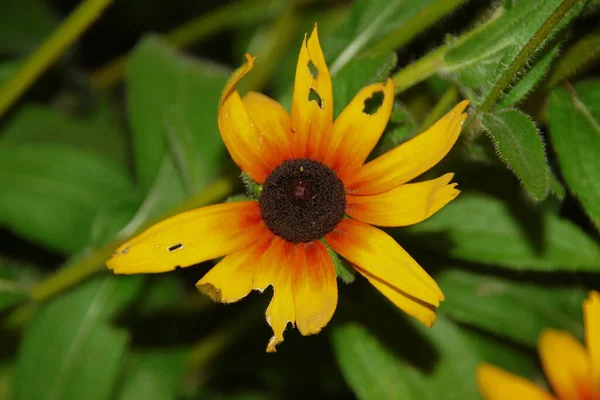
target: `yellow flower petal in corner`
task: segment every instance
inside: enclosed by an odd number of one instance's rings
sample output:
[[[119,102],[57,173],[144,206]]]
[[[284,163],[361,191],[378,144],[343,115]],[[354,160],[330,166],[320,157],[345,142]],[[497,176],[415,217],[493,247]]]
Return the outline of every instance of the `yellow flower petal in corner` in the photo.
[[[326,151],[333,119],[333,93],[331,79],[319,41],[317,27],[316,24],[310,38],[304,38],[297,64],[293,94],[291,116],[294,133],[293,146],[295,158],[318,158],[318,154]]]
[[[590,362],[591,372],[593,399],[597,400],[600,399],[600,293],[591,290],[588,297],[583,303],[585,333],[585,339]]]
[[[449,184],[453,177],[453,173],[448,173],[439,178],[422,182],[402,185],[389,191],[374,195],[346,195],[347,203],[346,213],[354,218],[370,224],[381,226],[406,226],[418,223],[428,218],[454,199],[460,192],[455,188],[456,184]]]
[[[318,333],[331,320],[337,305],[338,294],[335,268],[327,249],[320,241],[309,242],[296,245],[294,262],[292,266],[294,272],[293,277],[293,296],[295,307],[296,326],[302,335],[309,335]]]
[[[414,298],[436,307],[444,297],[438,285],[418,264],[391,236],[376,228],[362,222],[350,219],[343,219],[334,230],[325,236],[326,242],[339,254],[358,267],[394,288]]]
[[[505,371],[495,366],[488,364],[480,364],[477,369],[477,383],[479,391],[484,400],[554,400],[555,398],[549,393],[541,389],[531,382],[518,376]]]
[[[362,195],[377,194],[390,190],[417,177],[437,164],[450,150],[459,136],[463,122],[467,119],[467,114],[463,112],[470,101],[466,100],[461,102],[451,111],[434,124],[431,128],[372,161],[367,163],[355,174],[345,180],[347,191],[352,194]]]
[[[325,163],[337,171],[339,176],[344,180],[344,175],[350,171],[356,171],[364,162],[379,140],[387,124],[391,114],[394,102],[394,88],[392,79],[388,79],[385,84],[381,83],[372,84],[362,89],[341,113],[334,123]]]
[[[555,392],[560,399],[589,399],[591,394],[590,379],[590,368],[587,355],[583,346],[573,336],[570,332],[547,329],[541,333],[538,345],[538,349],[540,357],[546,376]]]
[[[111,259],[107,261],[107,267],[117,274],[158,273],[173,270],[177,267],[185,267],[222,256],[242,249],[257,241],[261,233],[267,229],[261,219],[259,207],[256,201],[226,203],[201,208],[176,215],[153,226],[138,236],[119,247]]]

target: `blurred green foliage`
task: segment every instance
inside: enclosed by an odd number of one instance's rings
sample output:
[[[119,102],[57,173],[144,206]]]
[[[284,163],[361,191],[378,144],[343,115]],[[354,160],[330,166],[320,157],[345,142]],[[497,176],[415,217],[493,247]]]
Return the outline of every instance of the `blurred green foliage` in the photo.
[[[469,1],[465,0],[234,0],[226,2],[180,2],[123,0],[112,4],[96,24],[59,58],[0,119],[0,398],[18,400],[107,399],[268,399],[313,397],[375,399],[478,399],[473,371],[480,361],[491,362],[528,378],[541,377],[534,350],[540,331],[547,327],[567,330],[582,339],[581,302],[587,290],[600,288],[600,254],[600,106],[598,2],[582,0]],[[316,337],[305,338],[291,330],[275,356],[262,353],[270,332],[262,317],[269,295],[253,295],[239,305],[214,305],[193,287],[212,262],[158,276],[112,276],[102,265],[119,243],[153,221],[182,210],[220,201],[243,191],[237,168],[230,160],[217,129],[217,101],[229,75],[248,51],[257,56],[256,67],[244,84],[246,89],[265,91],[289,108],[299,45],[315,22],[332,75],[336,116],[362,86],[393,77],[398,94],[392,118],[373,154],[380,155],[427,128],[462,98],[471,99],[470,115],[458,145],[432,173],[454,171],[463,194],[430,219],[411,228],[389,230],[438,281],[445,294],[436,325],[428,330],[404,315],[338,260],[340,299],[334,320]],[[70,0],[0,1],[0,96],[4,87],[78,3]]]

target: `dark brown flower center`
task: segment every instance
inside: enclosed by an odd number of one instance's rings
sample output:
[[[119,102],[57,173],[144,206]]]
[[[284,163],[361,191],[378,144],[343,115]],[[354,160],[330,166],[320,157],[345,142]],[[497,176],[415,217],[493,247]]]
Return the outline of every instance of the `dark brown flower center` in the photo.
[[[294,243],[308,242],[319,239],[334,229],[344,216],[346,204],[344,188],[343,184],[334,171],[328,167],[314,160],[305,158],[285,161],[272,172],[265,181],[259,201],[262,218],[269,229],[281,238]]]

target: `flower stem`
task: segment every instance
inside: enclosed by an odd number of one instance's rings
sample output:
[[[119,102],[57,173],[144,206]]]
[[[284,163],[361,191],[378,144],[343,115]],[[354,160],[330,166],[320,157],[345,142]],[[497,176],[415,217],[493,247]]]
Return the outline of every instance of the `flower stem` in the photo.
[[[393,51],[400,48],[409,42],[418,35],[433,25],[448,14],[452,12],[457,8],[469,0],[438,0],[427,7],[400,26],[391,32],[369,50],[375,52],[386,52]]]
[[[200,16],[166,34],[165,40],[178,48],[184,48],[205,38],[225,28],[252,21],[266,18],[274,12],[273,0],[240,0]],[[128,57],[126,54],[95,71],[89,79],[92,89],[104,89],[112,86],[117,83],[123,78]]]
[[[525,65],[532,55],[571,9],[582,0],[563,0],[560,5],[556,8],[548,18],[531,38],[528,43],[524,46],[494,87],[482,104],[480,108],[480,112],[489,112],[496,102],[501,96],[503,92],[513,81],[515,76]]]
[[[447,52],[452,48],[463,42],[486,27],[500,16],[503,12],[496,12],[491,17],[481,24],[466,32],[459,37],[452,40],[452,42],[441,46],[414,62],[401,69],[392,76],[392,80],[394,81],[396,94],[400,93],[427,79],[437,72],[444,64],[444,59]]]
[[[102,12],[113,0],[86,0],[81,3],[38,49],[29,58],[13,77],[0,90],[0,116],[2,116],[8,109],[33,83],[52,63],[62,55],[83,32],[87,28],[100,16]]]
[[[213,203],[225,197],[233,190],[234,184],[229,178],[221,178],[196,195],[191,197],[178,205],[170,209],[159,218],[145,224],[128,238],[116,239],[104,246],[91,252],[85,256],[64,267],[51,276],[30,288],[29,292],[31,299],[37,302],[45,301],[101,271],[105,269],[105,263],[119,246],[148,227],[159,221],[181,212]],[[29,313],[30,305],[24,305],[15,310],[9,317],[9,325],[19,325],[26,320]]]
[[[446,44],[429,53],[406,67],[401,69],[391,77],[394,82],[396,95],[425,80],[434,74],[442,64],[445,56],[450,47]]]

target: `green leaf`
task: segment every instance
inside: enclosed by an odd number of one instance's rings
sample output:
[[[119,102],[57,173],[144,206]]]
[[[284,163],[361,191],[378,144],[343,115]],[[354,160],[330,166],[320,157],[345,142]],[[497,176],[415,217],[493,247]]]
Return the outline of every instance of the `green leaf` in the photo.
[[[492,364],[525,378],[538,378],[537,374],[532,373],[540,371],[537,367],[538,361],[537,355],[533,356],[529,350],[516,345],[512,345],[503,340],[500,340],[486,333],[464,327],[461,327],[462,336],[467,340],[471,348],[481,357],[481,361]]]
[[[480,122],[493,141],[498,156],[515,174],[534,199],[541,202],[547,195],[550,183],[549,170],[546,160],[544,145],[536,127],[528,117],[516,109],[510,109],[483,114]]]
[[[355,58],[331,78],[334,92],[334,117],[338,115],[350,102],[354,97],[363,87],[376,82],[384,82],[396,65],[397,61],[397,57],[395,53],[371,54]]]
[[[127,139],[117,123],[114,111],[106,100],[101,99],[92,111],[82,116],[72,116],[51,107],[34,105],[28,105],[20,108],[12,118],[8,120],[2,131],[0,143],[21,144],[33,143],[38,144],[46,143],[51,144],[72,146],[101,155],[126,167],[128,149]]]
[[[419,373],[398,359],[372,335],[362,326],[355,324],[347,324],[335,328],[332,338],[335,355],[343,376],[358,398],[362,400],[377,399],[423,399],[426,394],[420,391],[420,385],[421,377]]]
[[[132,184],[124,171],[113,163],[92,153],[71,147],[48,144],[26,144],[0,144],[0,185],[4,189],[0,201],[0,223],[20,234],[43,245],[64,253],[71,253],[80,249],[87,244],[91,236],[92,223],[99,213],[130,197],[133,192]]]
[[[111,326],[109,321],[138,294],[141,287],[141,277],[118,277],[108,276],[92,280],[56,299],[42,308],[25,331],[18,353],[15,375],[15,400],[66,400],[73,399],[100,400],[109,399],[120,370],[123,358],[129,339],[128,333],[122,329]]]
[[[480,90],[481,98],[485,98],[524,47],[557,7],[561,4],[562,0],[533,0],[531,1],[517,1],[509,10],[505,10],[496,20],[446,53],[442,70],[443,74],[451,74],[461,85]],[[539,51],[544,48],[546,43],[577,16],[583,7],[586,1],[579,1],[552,32],[535,51]]]
[[[436,250],[452,257],[519,270],[564,271],[600,271],[600,246],[571,222],[543,210],[535,211],[529,210],[520,204],[508,204],[500,200],[483,195],[463,194],[429,219],[405,230],[413,234],[419,234],[419,245],[427,246],[427,250]]]
[[[550,126],[550,138],[558,158],[559,165],[566,184],[580,202],[596,228],[600,230],[600,163],[598,163],[598,154],[600,154],[600,80],[579,82],[570,90],[560,87],[555,89],[550,96],[548,115]]]
[[[585,291],[577,288],[561,287],[553,287],[522,282],[454,269],[445,270],[435,277],[447,298],[439,309],[456,320],[514,340],[535,348],[541,331],[546,328],[551,328],[570,331],[581,338],[583,334],[581,303],[585,296]]]
[[[19,1],[4,2],[0,16],[0,53],[6,53],[26,55],[34,50],[53,30],[58,23],[58,17],[53,10],[49,8],[49,3],[41,0],[19,0]]]
[[[139,399],[152,400],[164,400],[175,399],[184,373],[186,352],[184,349],[176,348],[174,349],[168,348],[141,350],[136,351],[130,355],[126,370],[124,374],[124,384],[117,399],[122,400],[135,400]]]
[[[196,191],[215,178],[219,171],[224,148],[217,126],[217,108],[220,95],[230,71],[221,67],[182,56],[158,37],[151,36],[144,39],[135,49],[128,65],[126,81],[129,116],[134,139],[135,163],[141,192],[146,192],[154,182],[164,156],[168,152],[172,153],[186,183],[191,191]]]
[[[432,344],[437,354],[436,362],[431,371],[426,373],[427,385],[426,389],[432,399],[463,400],[476,400],[480,398],[477,392],[475,376],[476,367],[483,359],[458,327],[439,314],[433,328],[428,328],[417,322],[412,321],[417,328]]]
[[[526,97],[546,75],[553,61],[559,53],[562,42],[557,41],[554,45],[548,49],[545,50],[543,55],[537,60],[531,69],[520,78],[517,83],[513,85],[511,89],[498,101],[497,108],[504,108],[509,107],[517,103],[526,98]]]

